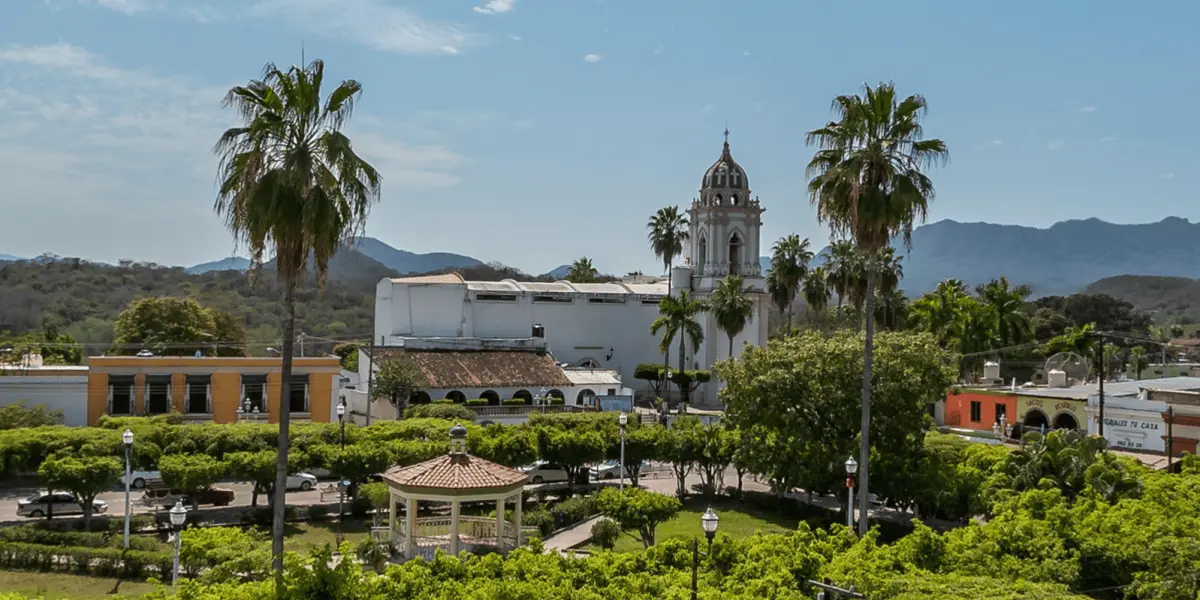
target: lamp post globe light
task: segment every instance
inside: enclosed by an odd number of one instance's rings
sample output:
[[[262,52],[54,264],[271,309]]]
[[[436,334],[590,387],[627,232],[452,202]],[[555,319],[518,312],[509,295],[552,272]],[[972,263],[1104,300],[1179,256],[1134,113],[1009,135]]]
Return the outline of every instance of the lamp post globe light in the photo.
[[[170,522],[175,531],[174,534],[174,556],[172,576],[172,585],[176,584],[178,577],[181,546],[181,532],[187,516],[187,510],[183,505],[180,499],[169,511],[169,516]]]
[[[620,450],[619,475],[620,479],[619,488],[623,492],[626,474],[625,469],[625,452],[626,428],[628,421],[628,416],[624,411],[619,415],[618,420],[620,431]]]
[[[134,439],[134,434],[129,428],[123,432],[122,437],[125,453],[125,470],[124,485],[125,489],[124,502],[124,521],[123,548],[128,550],[130,541],[131,511],[130,492],[130,488],[132,476],[131,469],[131,452]]]
[[[701,517],[701,526],[707,540],[708,546],[708,552],[705,553],[706,557],[711,551],[711,546],[719,525],[719,517],[709,506]],[[691,596],[692,600],[696,600],[697,596],[697,577],[700,552],[698,548],[698,538],[693,538],[693,547],[692,576]]]
[[[852,531],[854,528],[854,491],[856,475],[858,470],[858,463],[852,455],[846,461],[844,465],[847,476],[846,485],[848,492],[847,517],[847,525]]]

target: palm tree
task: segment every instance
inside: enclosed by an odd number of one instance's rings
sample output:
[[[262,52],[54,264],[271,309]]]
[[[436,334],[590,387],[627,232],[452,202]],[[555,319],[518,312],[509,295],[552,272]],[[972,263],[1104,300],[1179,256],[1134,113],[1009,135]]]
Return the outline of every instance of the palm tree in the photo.
[[[878,271],[877,282],[877,287],[880,292],[889,293],[897,289],[904,274],[902,262],[903,256],[897,256],[894,248],[889,246],[880,249],[877,256]]]
[[[661,259],[668,276],[668,295],[670,294],[671,278],[671,270],[674,259],[683,252],[683,244],[689,240],[689,223],[686,217],[680,213],[678,206],[668,206],[659,209],[651,218],[647,225],[649,230],[648,240],[656,256]]]
[[[818,266],[811,270],[802,283],[802,292],[806,303],[811,311],[818,313],[822,312],[827,306],[832,294],[828,281],[826,267]]]
[[[810,176],[809,191],[821,221],[829,224],[836,237],[852,239],[862,255],[870,259],[867,265],[866,316],[862,394],[860,507],[863,515],[869,514],[868,470],[875,290],[878,271],[877,253],[897,235],[910,247],[913,222],[925,220],[929,202],[934,198],[934,185],[922,170],[948,159],[946,145],[939,139],[922,139],[921,119],[927,108],[923,97],[915,95],[899,100],[891,83],[882,83],[878,87],[864,86],[864,94],[837,96],[831,106],[839,119],[808,133],[805,140],[819,148],[806,169]],[[866,534],[868,519],[860,520],[859,534]]]
[[[832,290],[838,297],[837,307],[841,307],[844,299],[848,294],[854,278],[855,264],[857,259],[853,243],[846,240],[839,240],[833,242],[830,246],[825,265],[828,281]]]
[[[685,371],[685,342],[690,340],[694,352],[698,351],[704,339],[704,330],[696,318],[701,313],[707,311],[707,305],[702,301],[693,299],[686,290],[681,290],[678,296],[666,296],[659,301],[659,317],[651,324],[650,333],[657,336],[661,330],[663,336],[658,349],[664,353],[664,362],[669,362],[669,350],[672,342],[678,335],[679,341],[679,360],[678,371]],[[681,400],[686,401],[685,390],[681,385]]]
[[[1006,349],[1031,339],[1032,331],[1030,320],[1026,310],[1026,301],[1031,292],[1030,288],[1024,285],[1012,287],[1005,276],[976,287],[977,295],[986,308],[992,328],[996,335],[996,348]]]
[[[773,246],[769,275],[773,274],[773,280],[778,289],[779,301],[786,295],[787,303],[781,307],[785,313],[785,320],[790,330],[791,323],[791,307],[800,290],[800,284],[807,275],[809,270],[809,264],[812,260],[813,254],[809,247],[809,242],[808,238],[802,239],[797,234],[790,234],[778,240]]]
[[[667,296],[671,296],[673,259],[682,253],[684,242],[688,241],[690,236],[689,223],[686,217],[681,214],[678,206],[668,206],[659,209],[650,219],[647,225],[649,230],[648,240],[655,255],[662,260],[668,277]],[[662,387],[664,398],[664,407],[668,389],[666,378],[669,362],[668,358],[664,358]]]
[[[948,279],[939,283],[935,290],[923,296],[910,307],[910,319],[913,327],[932,334],[942,347],[947,347],[951,341],[965,301],[969,300],[965,285],[959,279]]]
[[[729,337],[729,356],[732,360],[734,354],[734,338],[741,333],[752,317],[754,310],[754,301],[748,294],[753,290],[744,287],[744,279],[738,275],[729,275],[724,278],[713,292],[709,300],[709,310],[715,319],[718,326]]]
[[[598,271],[594,266],[590,258],[585,256],[578,259],[570,266],[566,275],[566,280],[572,283],[592,283],[596,281],[598,277]]]
[[[282,283],[285,312],[281,357],[281,385],[278,419],[279,432],[272,537],[272,548],[277,588],[282,594],[283,536],[286,482],[288,466],[291,379],[295,337],[295,290],[311,258],[319,284],[323,286],[329,262],[338,249],[363,230],[370,206],[379,199],[381,178],[373,167],[354,152],[350,139],[342,132],[363,89],[355,80],[342,81],[327,97],[322,98],[323,62],[317,59],[305,67],[293,66],[285,72],[268,62],[260,79],[229,89],[222,106],[234,108],[244,123],[223,133],[213,150],[219,157],[219,191],[214,206],[237,241],[249,247],[253,267],[260,267],[267,252],[274,255],[276,273]]]
[[[1129,368],[1134,371],[1136,379],[1140,380],[1143,371],[1147,368],[1149,363],[1146,350],[1143,346],[1135,346],[1130,350]]]
[[[769,296],[772,302],[785,316],[785,322],[781,324],[781,330],[786,335],[790,330],[790,319],[786,315],[791,302],[791,298],[786,285],[779,276],[774,267],[768,267],[765,279],[765,285]]]
[[[894,288],[888,291],[880,289],[877,293],[877,300],[875,310],[875,318],[882,328],[893,331],[903,330],[908,319],[909,305],[907,297],[898,289]]]

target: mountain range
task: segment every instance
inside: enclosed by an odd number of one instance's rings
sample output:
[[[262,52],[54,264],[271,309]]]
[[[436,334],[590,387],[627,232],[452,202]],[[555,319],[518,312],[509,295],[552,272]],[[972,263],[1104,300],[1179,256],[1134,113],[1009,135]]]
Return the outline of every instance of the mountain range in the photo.
[[[1114,224],[1094,219],[1064,221],[1044,228],[944,220],[914,229],[911,250],[897,243],[898,254],[903,256],[904,275],[901,286],[911,298],[933,289],[940,281],[954,277],[971,286],[1005,275],[1012,283],[1029,285],[1036,296],[1077,293],[1098,280],[1125,275],[1200,278],[1200,224],[1172,216],[1154,224]],[[375,238],[361,237],[336,256],[331,267],[331,279],[385,276],[485,267],[485,260],[447,252],[420,254],[397,249]],[[189,267],[191,273],[246,269],[250,261],[240,257],[230,257]],[[560,266],[545,276],[553,280],[563,278],[569,265]],[[813,263],[822,262],[827,248],[818,253]],[[22,259],[0,254],[0,262]],[[769,265],[769,258],[760,258],[764,271]]]

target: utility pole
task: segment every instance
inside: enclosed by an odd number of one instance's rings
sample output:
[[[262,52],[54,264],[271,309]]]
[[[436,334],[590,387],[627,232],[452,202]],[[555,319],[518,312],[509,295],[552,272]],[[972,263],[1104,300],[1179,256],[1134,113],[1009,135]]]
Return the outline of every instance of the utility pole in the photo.
[[[1099,388],[1098,392],[1099,396],[1099,433],[1100,437],[1104,438],[1104,406],[1105,402],[1104,389],[1105,367],[1104,342],[1104,338],[1101,334],[1099,337]]]
[[[372,393],[373,371],[373,357],[375,346],[374,338],[372,334],[371,342],[368,349],[367,374],[366,425],[370,427],[371,423],[372,409],[371,405],[373,400]]]
[[[1168,461],[1167,466],[1167,470],[1169,473],[1173,462],[1173,420],[1174,416],[1173,411],[1173,407],[1168,406],[1167,411],[1167,455]]]
[[[305,348],[304,344],[305,336],[304,332],[300,332],[298,336],[298,342],[300,353],[300,357],[304,358],[305,354]]]

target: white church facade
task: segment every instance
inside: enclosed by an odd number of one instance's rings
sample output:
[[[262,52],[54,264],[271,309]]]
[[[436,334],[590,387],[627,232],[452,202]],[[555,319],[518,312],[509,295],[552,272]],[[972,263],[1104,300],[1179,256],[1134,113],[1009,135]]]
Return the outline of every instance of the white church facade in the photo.
[[[632,377],[638,363],[663,363],[658,337],[650,334],[650,325],[658,316],[658,303],[669,290],[666,278],[655,282],[572,283],[568,282],[466,281],[457,274],[382,279],[376,290],[374,344],[392,348],[427,347],[433,344],[447,352],[504,352],[519,351],[548,352],[556,362],[572,366],[618,371],[625,386],[641,390],[648,386]],[[704,174],[699,198],[694,199],[688,211],[690,238],[680,264],[672,268],[672,295],[687,289],[696,299],[706,299],[727,274],[741,274],[754,299],[756,309],[747,327],[733,340],[732,355],[737,356],[745,345],[762,345],[767,341],[769,301],[759,263],[761,216],[764,211],[756,198],[752,199],[745,171],[732,159],[727,136],[721,156]],[[709,313],[699,316],[706,337],[697,353],[686,347],[684,368],[705,369],[730,356],[730,341]],[[693,396],[694,403],[715,406],[719,383],[715,378]],[[678,340],[674,341],[670,355],[671,368],[678,369]]]

